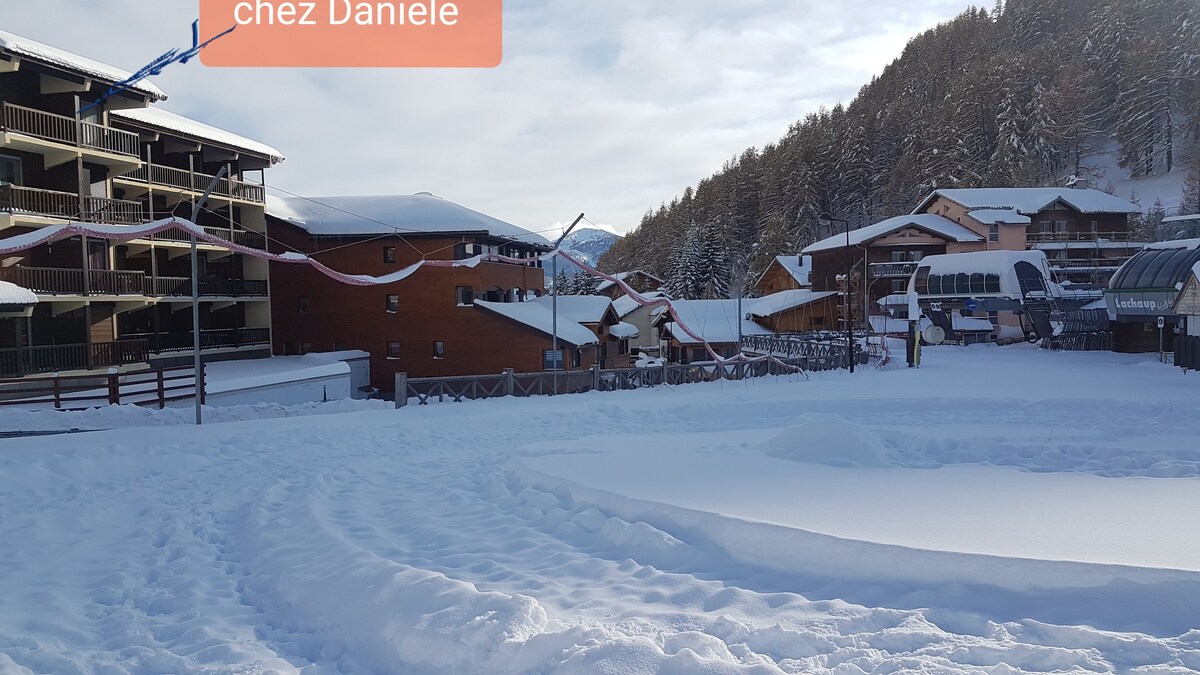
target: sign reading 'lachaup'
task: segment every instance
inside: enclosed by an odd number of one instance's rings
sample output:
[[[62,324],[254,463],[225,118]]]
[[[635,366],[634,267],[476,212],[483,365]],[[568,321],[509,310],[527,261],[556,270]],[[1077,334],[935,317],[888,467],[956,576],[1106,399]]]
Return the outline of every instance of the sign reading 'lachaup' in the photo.
[[[502,60],[502,0],[390,0],[368,2],[351,0],[200,0],[200,40],[206,40],[236,26],[234,30],[214,41],[200,52],[201,61],[208,66],[304,67],[496,67]]]

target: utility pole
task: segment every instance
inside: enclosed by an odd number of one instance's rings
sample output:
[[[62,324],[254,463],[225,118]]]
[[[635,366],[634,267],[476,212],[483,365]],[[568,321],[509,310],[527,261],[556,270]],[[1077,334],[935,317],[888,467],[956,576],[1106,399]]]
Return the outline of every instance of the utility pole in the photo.
[[[558,395],[558,375],[560,354],[558,345],[557,324],[557,299],[559,290],[557,280],[558,249],[562,242],[584,217],[585,213],[581,213],[565,230],[554,244],[552,260],[552,361],[553,366],[552,385],[552,395]]]
[[[850,241],[850,222],[845,219],[835,218],[827,213],[822,219],[831,223],[839,222],[845,225],[845,248],[846,254],[845,291],[843,299],[843,311],[845,323],[846,343],[849,373],[853,373],[855,369],[852,324],[850,310],[851,275],[854,265],[853,252]]]
[[[203,374],[201,359],[201,347],[199,315],[198,255],[196,235],[193,231],[190,235],[190,252],[192,304],[193,342],[194,385],[195,401],[195,425],[202,425],[202,409],[201,398]],[[195,226],[201,209],[222,178],[228,171],[228,165],[224,165],[213,178],[206,190],[198,201],[193,203],[190,220]]]

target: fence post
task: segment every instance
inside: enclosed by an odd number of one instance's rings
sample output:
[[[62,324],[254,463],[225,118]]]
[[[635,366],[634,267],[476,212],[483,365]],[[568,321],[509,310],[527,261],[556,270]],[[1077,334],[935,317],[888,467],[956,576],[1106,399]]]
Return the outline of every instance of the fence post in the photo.
[[[61,382],[59,373],[55,371],[53,382],[53,390],[55,406],[56,409],[61,408]]]
[[[401,408],[406,406],[408,397],[407,392],[407,379],[408,377],[406,372],[397,372],[395,375],[395,408]]]
[[[599,391],[600,389],[601,378],[600,375],[600,368],[599,364],[594,364],[592,367],[592,391]]]
[[[663,362],[660,368],[661,370],[661,380],[660,384],[664,385],[668,385],[667,376],[667,372],[668,374],[666,359],[663,359]]]
[[[514,395],[515,385],[514,370],[511,368],[506,368],[503,373],[504,375],[504,393],[506,397],[510,397]]]
[[[201,405],[206,405],[206,390],[207,386],[205,365],[201,363],[200,380],[200,391],[199,393]]]
[[[107,371],[108,401],[109,405],[120,404],[119,382],[116,369],[111,367]]]
[[[160,409],[165,408],[164,372],[161,368],[160,368],[157,372],[157,396]]]

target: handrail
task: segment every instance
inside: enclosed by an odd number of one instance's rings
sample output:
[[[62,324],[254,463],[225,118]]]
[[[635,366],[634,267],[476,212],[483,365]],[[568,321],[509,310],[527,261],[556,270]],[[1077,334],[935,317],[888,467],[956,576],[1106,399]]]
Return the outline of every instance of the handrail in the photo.
[[[121,179],[176,188],[202,194],[213,181],[214,176],[175,167],[147,163],[143,167],[117,177]],[[217,181],[212,194],[259,203],[265,203],[265,186],[235,178],[224,177]]]
[[[139,155],[139,136],[134,133],[95,123],[78,120],[72,117],[40,110],[3,101],[2,125],[5,129],[45,140],[135,157]]]

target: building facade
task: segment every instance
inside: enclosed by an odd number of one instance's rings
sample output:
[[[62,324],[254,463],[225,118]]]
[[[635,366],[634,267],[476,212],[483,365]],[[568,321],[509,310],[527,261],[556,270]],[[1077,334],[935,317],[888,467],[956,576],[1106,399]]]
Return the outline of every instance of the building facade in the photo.
[[[213,234],[252,248],[266,249],[263,171],[284,159],[274,148],[155,107],[167,95],[145,81],[99,102],[100,94],[129,73],[22,37],[0,32],[0,239],[72,222],[122,226],[138,225],[173,216],[191,219],[193,206],[210,186],[213,191],[195,221]],[[190,248],[188,233],[177,229],[121,243],[80,236],[41,245],[0,260],[0,280],[34,291],[40,302],[26,319],[0,319],[0,377],[174,363],[187,359],[192,343]],[[266,262],[206,243],[199,245],[200,333],[206,360],[270,354],[270,318]]]
[[[277,354],[299,354],[315,351],[357,349],[371,353],[371,384],[385,393],[393,390],[395,372],[406,372],[412,378],[500,373],[507,368],[522,369],[541,365],[537,331],[475,306],[476,301],[496,303],[524,303],[545,293],[540,255],[550,249],[542,237],[428,193],[364,197],[273,198],[268,214],[273,252],[299,251],[340,272],[378,277],[392,275],[423,260],[467,260],[488,252],[529,261],[524,263],[486,262],[457,267],[424,266],[401,280],[381,285],[359,286],[342,284],[305,265],[271,263],[273,345]]]

